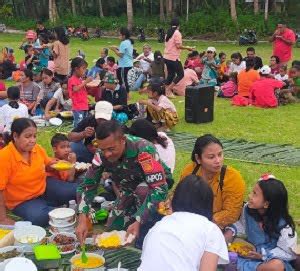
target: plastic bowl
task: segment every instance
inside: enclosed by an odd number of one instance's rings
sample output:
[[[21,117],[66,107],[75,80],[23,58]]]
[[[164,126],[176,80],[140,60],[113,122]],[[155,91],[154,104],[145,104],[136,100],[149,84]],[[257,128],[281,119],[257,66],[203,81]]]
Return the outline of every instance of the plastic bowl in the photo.
[[[75,222],[76,218],[75,212],[73,209],[69,208],[58,208],[56,209],[55,209],[50,212],[49,213],[50,222],[49,223],[50,225],[56,227],[65,226],[69,226]]]
[[[39,244],[46,236],[46,230],[41,227],[33,225],[29,226],[26,226],[22,228],[18,228],[14,230],[14,237],[16,241],[22,244],[28,244],[32,245],[35,244]]]
[[[75,231],[75,225],[76,221],[73,222],[73,223],[66,225],[58,225],[54,224],[51,222],[49,222],[50,227],[50,231],[52,234],[61,233],[67,232],[68,233],[74,233]]]

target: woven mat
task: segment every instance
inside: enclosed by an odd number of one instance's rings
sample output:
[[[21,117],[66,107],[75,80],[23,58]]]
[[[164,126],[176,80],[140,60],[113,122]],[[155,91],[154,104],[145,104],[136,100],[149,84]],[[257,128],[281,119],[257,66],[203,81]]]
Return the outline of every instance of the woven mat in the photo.
[[[226,159],[229,159],[262,164],[282,165],[289,166],[300,166],[300,148],[296,148],[290,145],[281,145],[261,143],[251,142],[241,139],[224,139],[220,138],[223,145]],[[172,138],[177,149],[185,151],[191,153],[193,149],[197,136],[186,133],[169,133],[168,135]]]

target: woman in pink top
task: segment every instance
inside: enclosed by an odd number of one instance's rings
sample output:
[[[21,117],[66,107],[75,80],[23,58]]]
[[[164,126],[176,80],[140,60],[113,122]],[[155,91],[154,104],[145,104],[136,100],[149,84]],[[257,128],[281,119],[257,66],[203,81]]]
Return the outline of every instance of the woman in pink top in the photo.
[[[180,57],[181,49],[185,49],[191,51],[195,49],[194,47],[184,46],[182,44],[182,36],[179,30],[179,22],[178,18],[174,18],[171,22],[171,27],[168,29],[165,41],[164,57],[167,68],[168,74],[165,84],[167,85],[166,90],[166,95],[173,97],[172,89],[184,76],[184,72],[182,64],[180,61]]]

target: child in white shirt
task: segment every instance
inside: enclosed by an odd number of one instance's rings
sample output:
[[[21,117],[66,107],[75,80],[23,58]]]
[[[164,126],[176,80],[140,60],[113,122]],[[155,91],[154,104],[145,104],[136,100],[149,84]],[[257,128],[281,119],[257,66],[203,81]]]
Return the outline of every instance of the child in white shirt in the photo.
[[[279,72],[279,73],[274,76],[275,79],[280,81],[287,82],[289,78],[288,74],[287,73],[287,67],[286,65],[282,65],[281,67],[280,65]]]
[[[20,96],[20,90],[18,87],[14,86],[15,87],[10,87],[7,89],[7,93],[9,101],[9,103],[0,107],[0,122],[4,127],[4,132],[10,132],[12,122],[17,118],[28,118],[28,110],[27,106],[19,102]]]

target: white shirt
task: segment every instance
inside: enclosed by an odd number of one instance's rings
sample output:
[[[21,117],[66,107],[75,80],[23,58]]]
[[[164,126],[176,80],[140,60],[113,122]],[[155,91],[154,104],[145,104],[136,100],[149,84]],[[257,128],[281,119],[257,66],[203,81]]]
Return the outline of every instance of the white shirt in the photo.
[[[246,69],[246,63],[247,62],[243,61],[239,64],[241,65],[237,65],[232,62],[230,65],[229,70],[229,74],[233,72],[235,72],[239,73],[244,70]]]
[[[279,73],[277,74],[276,74],[274,78],[277,80],[281,81],[285,81],[289,79],[289,78],[288,74],[286,74],[283,76],[282,77]]]
[[[155,144],[156,149],[159,155],[161,160],[170,168],[172,174],[173,172],[175,167],[175,163],[176,153],[174,144],[172,140],[163,132],[158,132],[158,135],[167,139],[167,144],[168,142],[167,148],[165,148],[159,144]]]
[[[142,256],[141,258],[142,262],[137,271],[198,271],[199,269],[201,258],[205,251],[213,253],[219,256],[219,264],[224,264],[228,263],[228,252],[224,237],[218,226],[211,222],[206,218],[196,214],[185,212],[176,212],[168,216],[165,216],[162,220],[156,223],[150,230],[146,236],[143,245]]]
[[[27,106],[21,103],[17,103],[19,104],[19,106],[17,109],[13,108],[8,104],[6,104],[1,107],[0,108],[0,124],[4,125],[4,132],[10,132],[11,130],[11,125],[15,118],[28,118],[28,110]]]
[[[147,61],[142,58],[141,60],[140,57],[144,57],[150,59],[152,61],[154,61],[154,55],[151,51],[148,56],[145,56],[144,53],[140,54],[137,58],[137,60],[138,58],[141,64],[141,67],[143,71],[143,72],[147,72],[150,68],[150,65],[151,63]]]
[[[62,88],[60,88],[54,93],[53,98],[54,98],[63,106],[64,110],[68,111],[71,110],[72,106],[72,102],[71,99],[65,100],[63,95],[63,91]]]

